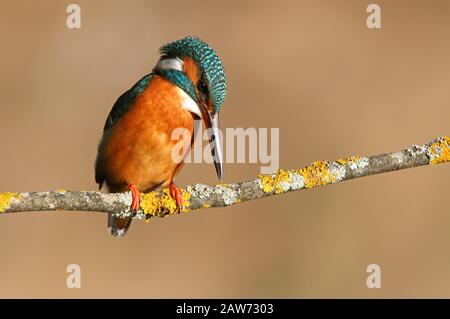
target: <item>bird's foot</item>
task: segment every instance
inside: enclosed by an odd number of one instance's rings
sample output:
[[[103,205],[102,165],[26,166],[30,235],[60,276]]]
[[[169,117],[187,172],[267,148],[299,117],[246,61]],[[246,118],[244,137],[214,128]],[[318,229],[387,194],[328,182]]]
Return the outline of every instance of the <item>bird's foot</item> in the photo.
[[[181,213],[182,209],[183,209],[182,194],[179,188],[172,182],[169,185],[169,189],[171,197],[175,200],[177,208],[176,207],[178,214]]]
[[[133,217],[135,215],[138,210],[139,210],[140,206],[141,195],[139,191],[135,186],[134,184],[130,183],[128,186],[129,189],[132,195],[132,201],[131,206],[130,208],[133,213]]]

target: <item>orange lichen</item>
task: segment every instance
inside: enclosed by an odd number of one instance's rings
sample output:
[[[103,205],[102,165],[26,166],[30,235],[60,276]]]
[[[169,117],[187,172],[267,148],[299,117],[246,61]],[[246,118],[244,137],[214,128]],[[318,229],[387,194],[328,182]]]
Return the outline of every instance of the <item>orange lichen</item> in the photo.
[[[361,158],[361,157],[357,155],[353,155],[353,156],[346,158],[342,158],[335,161],[342,165],[344,165],[348,163],[349,162],[354,163],[360,160]]]
[[[157,216],[163,216],[173,214],[177,212],[176,204],[174,200],[170,195],[169,189],[165,189],[162,191],[162,195],[152,192],[141,194],[141,200],[140,207],[146,215],[150,217]],[[188,212],[190,204],[190,193],[182,189],[180,189],[182,192],[183,212]]]
[[[331,183],[336,182],[336,177],[329,172],[328,166],[328,162],[324,161],[316,161],[308,166],[304,168],[298,170],[298,173],[302,175],[304,179],[305,188],[314,188],[314,187],[326,185]]]
[[[6,192],[2,192],[4,193],[0,193],[0,213],[5,212],[10,206],[13,200],[16,199],[20,200],[21,199],[21,195],[18,193]]]
[[[431,158],[430,163],[432,165],[441,163],[448,162],[450,161],[450,138],[446,136],[445,136],[429,146],[429,151],[432,156],[432,160]]]
[[[278,171],[278,172],[272,175],[260,175],[259,177],[263,191],[267,193],[275,192],[277,194],[282,193],[287,190],[283,184],[281,183],[288,183],[290,182],[289,171],[281,170]]]

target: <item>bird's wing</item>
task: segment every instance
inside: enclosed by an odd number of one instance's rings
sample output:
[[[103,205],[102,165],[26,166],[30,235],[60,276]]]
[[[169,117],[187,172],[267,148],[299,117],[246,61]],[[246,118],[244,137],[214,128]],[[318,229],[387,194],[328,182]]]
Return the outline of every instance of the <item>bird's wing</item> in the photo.
[[[115,103],[106,120],[104,127],[104,131],[106,131],[112,127],[128,110],[137,96],[144,91],[153,75],[154,74],[148,74],[142,78],[131,88],[120,96]]]
[[[117,122],[129,109],[132,105],[137,96],[143,92],[147,86],[153,76],[152,73],[145,76],[138,81],[135,85],[120,96],[115,103],[112,108],[106,120],[104,127],[104,133],[102,141],[99,146],[99,148],[95,168],[95,181],[99,184],[99,188],[101,188],[105,178],[101,169],[102,165],[102,160],[101,154],[102,148],[105,138],[105,133],[114,126]]]

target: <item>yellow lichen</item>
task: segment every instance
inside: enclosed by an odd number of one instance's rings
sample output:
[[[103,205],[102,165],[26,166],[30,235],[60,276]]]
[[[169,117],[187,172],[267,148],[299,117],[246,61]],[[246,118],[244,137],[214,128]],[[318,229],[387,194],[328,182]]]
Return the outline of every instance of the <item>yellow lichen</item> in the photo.
[[[4,193],[0,193],[0,213],[5,212],[10,206],[13,199],[18,199],[18,201],[21,197],[19,193],[5,192]]]
[[[305,188],[313,188],[313,187],[326,185],[332,183],[336,181],[336,178],[329,172],[328,167],[328,162],[324,161],[316,161],[308,166],[299,170],[298,169],[298,173],[302,175],[304,179]]]
[[[260,179],[263,191],[266,193],[272,192],[274,188],[274,184],[273,179],[270,175],[260,175],[259,178]]]
[[[438,141],[432,144],[429,148],[429,152],[434,156],[436,156],[430,162],[432,165],[441,163],[448,162],[450,161],[450,138],[446,136],[445,136],[442,141]]]
[[[361,158],[361,157],[357,155],[353,155],[353,156],[346,158],[339,159],[335,162],[337,162],[342,165],[344,165],[350,162],[350,163],[354,163],[358,162]]]
[[[186,191],[187,190],[182,190],[182,198],[183,208],[183,212],[188,212],[190,211],[189,206],[190,208],[190,192]]]
[[[259,175],[260,183],[261,181],[262,188],[265,193],[270,193],[274,191],[277,194],[282,193],[287,190],[283,187],[282,183],[288,183],[290,182],[289,171],[281,170],[279,170],[276,174],[270,175]]]
[[[177,212],[177,209],[175,201],[170,195],[169,189],[164,189],[161,196],[156,194],[158,193],[152,192],[141,194],[141,199],[140,206],[144,213],[150,217],[155,216],[164,216],[168,214],[173,214]],[[182,191],[183,211],[188,213],[190,204],[190,193],[184,190],[180,190]]]

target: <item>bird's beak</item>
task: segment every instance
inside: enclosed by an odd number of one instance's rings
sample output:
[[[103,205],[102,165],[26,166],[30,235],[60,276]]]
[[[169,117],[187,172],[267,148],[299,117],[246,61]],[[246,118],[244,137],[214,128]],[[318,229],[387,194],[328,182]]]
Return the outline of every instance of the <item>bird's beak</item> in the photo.
[[[222,147],[220,137],[219,114],[220,113],[216,112],[210,113],[205,104],[202,103],[201,111],[203,120],[208,133],[209,141],[211,145],[211,153],[214,159],[214,163],[218,178],[221,182],[223,178],[223,164]]]

